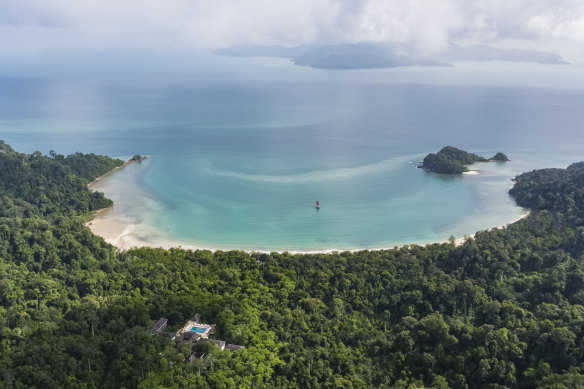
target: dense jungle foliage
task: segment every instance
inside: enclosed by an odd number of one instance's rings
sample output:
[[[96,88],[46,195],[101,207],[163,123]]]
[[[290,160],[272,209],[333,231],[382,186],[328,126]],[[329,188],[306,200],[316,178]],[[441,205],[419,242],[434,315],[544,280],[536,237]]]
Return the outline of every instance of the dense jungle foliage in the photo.
[[[44,157],[38,150],[30,155],[15,152],[10,146],[0,140],[0,217],[17,218],[39,216],[47,217],[56,215],[67,216],[78,215],[106,207],[112,204],[110,200],[105,198],[102,193],[90,192],[87,188],[89,182],[112,169],[123,164],[123,161],[93,154],[85,154],[77,153],[66,157],[51,151],[51,157]]]
[[[170,250],[141,248],[120,253],[86,228],[79,215],[107,203],[100,194],[89,194],[86,183],[120,162],[84,154],[66,157],[19,154],[3,145],[0,152],[0,192],[3,204],[0,225],[0,387],[7,388],[482,388],[584,388],[584,162],[565,169],[548,169],[520,175],[512,192],[520,204],[532,208],[530,216],[505,228],[479,232],[459,247],[451,243],[396,248],[392,250],[305,255]],[[202,344],[206,357],[186,363],[194,345],[148,334],[153,321],[163,316],[169,319],[169,331],[177,331],[197,311],[204,322],[216,324],[216,338],[247,347],[234,352],[220,350],[210,342]],[[83,167],[76,175],[74,166]]]
[[[509,161],[509,159],[507,155],[501,152],[497,152],[494,156],[490,158],[491,161],[495,161],[504,162]]]
[[[508,161],[508,157],[504,153],[499,152],[489,159],[487,159],[476,154],[470,153],[451,146],[446,146],[440,150],[437,154],[429,153],[424,159],[422,163],[423,168],[437,173],[446,174],[459,174],[468,171],[467,165],[477,162],[500,161]]]

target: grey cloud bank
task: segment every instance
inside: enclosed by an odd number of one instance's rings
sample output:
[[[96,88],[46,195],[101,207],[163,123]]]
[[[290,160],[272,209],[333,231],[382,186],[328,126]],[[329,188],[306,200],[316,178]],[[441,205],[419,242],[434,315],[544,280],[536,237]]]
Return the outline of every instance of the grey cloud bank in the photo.
[[[401,42],[427,53],[438,53],[448,49],[452,43],[498,45],[510,40],[547,44],[546,51],[555,41],[584,45],[584,5],[581,1],[567,0],[445,0],[441,1],[355,0],[216,0],[212,1],[190,0],[131,0],[109,1],[81,0],[0,0],[0,54],[89,53],[139,52],[146,53],[206,50],[237,45],[277,45],[336,44],[366,42]]]

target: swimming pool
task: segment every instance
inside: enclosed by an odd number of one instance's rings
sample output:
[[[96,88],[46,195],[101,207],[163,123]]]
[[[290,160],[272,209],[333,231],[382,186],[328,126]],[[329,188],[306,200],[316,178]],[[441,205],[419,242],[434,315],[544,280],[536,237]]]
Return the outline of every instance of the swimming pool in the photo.
[[[201,334],[206,332],[208,328],[202,327],[193,326],[190,330],[190,332],[200,333]]]

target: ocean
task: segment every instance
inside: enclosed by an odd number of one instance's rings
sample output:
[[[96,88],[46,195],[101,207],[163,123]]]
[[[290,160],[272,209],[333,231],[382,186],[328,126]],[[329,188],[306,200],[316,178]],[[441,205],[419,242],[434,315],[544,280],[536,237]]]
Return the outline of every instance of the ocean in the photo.
[[[299,68],[279,60],[256,69],[257,62],[246,62],[247,72],[222,71],[172,77],[0,78],[0,137],[21,152],[92,152],[127,158],[139,153],[149,158],[105,178],[95,187],[114,200],[115,206],[105,217],[127,223],[126,232],[148,243],[171,242],[177,245],[222,249],[312,251],[391,247],[404,244],[438,242],[509,223],[525,214],[507,193],[516,175],[536,168],[561,167],[584,159],[584,88],[511,82],[506,78],[500,82],[474,81],[466,72],[464,82],[457,82],[452,69],[430,70],[327,71]],[[449,177],[415,168],[424,156],[449,144],[488,157],[500,151],[510,156],[511,162],[474,164],[471,168],[479,173]],[[446,81],[433,82],[432,73]]]

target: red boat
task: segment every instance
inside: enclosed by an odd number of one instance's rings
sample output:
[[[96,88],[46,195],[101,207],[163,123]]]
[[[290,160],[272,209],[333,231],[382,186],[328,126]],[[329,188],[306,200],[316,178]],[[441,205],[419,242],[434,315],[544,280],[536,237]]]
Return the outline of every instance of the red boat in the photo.
[[[316,209],[320,209],[320,206],[319,201],[316,201]]]

